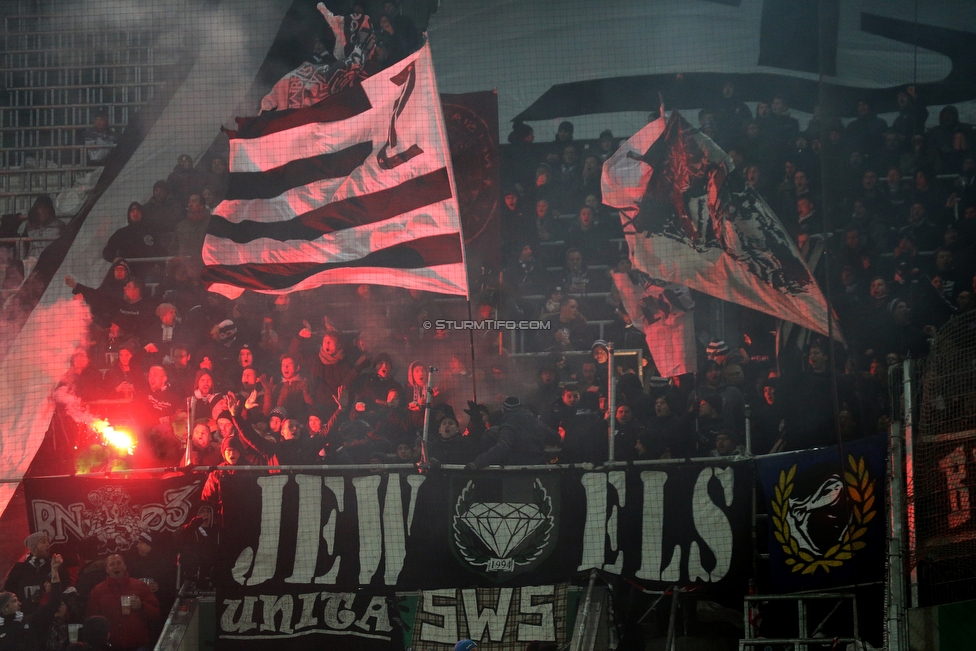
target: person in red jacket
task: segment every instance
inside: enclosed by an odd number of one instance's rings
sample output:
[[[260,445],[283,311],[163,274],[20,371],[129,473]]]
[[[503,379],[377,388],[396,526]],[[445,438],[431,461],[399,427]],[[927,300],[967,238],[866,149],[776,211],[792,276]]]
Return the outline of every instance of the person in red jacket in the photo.
[[[146,583],[129,577],[124,559],[118,553],[108,556],[106,568],[108,578],[93,588],[90,594],[86,616],[102,616],[110,621],[110,637],[114,649],[129,650],[151,649],[148,624],[160,616],[159,602]],[[124,598],[128,605],[122,604]]]

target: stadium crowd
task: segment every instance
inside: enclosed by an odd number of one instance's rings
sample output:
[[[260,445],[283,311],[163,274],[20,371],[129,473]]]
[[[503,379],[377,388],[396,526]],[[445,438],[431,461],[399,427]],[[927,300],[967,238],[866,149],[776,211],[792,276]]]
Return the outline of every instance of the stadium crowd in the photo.
[[[478,318],[537,319],[551,326],[526,336],[523,357],[496,331],[465,332],[430,329],[425,322],[468,317],[463,305],[421,292],[379,286],[327,287],[279,297],[248,292],[233,301],[209,292],[200,279],[202,245],[211,213],[228,192],[227,158],[209,153],[197,162],[183,154],[167,179],[155,182],[148,200],[129,205],[126,225],[108,238],[102,254],[112,267],[97,288],[64,279],[91,310],[90,345],[77,351],[62,382],[62,400],[133,430],[138,442],[133,457],[107,459],[83,421],[72,430],[79,470],[127,465],[144,468],[210,466],[201,513],[162,546],[147,532],[129,555],[70,559],[71,578],[57,578],[61,562],[41,533],[27,539],[28,555],[7,577],[0,598],[0,633],[19,623],[24,642],[12,647],[0,634],[0,648],[64,649],[68,623],[80,622],[83,614],[108,618],[85,630],[107,631],[127,649],[145,646],[175,596],[175,553],[181,550],[185,575],[207,583],[220,524],[220,480],[235,465],[419,463],[425,414],[431,409],[427,462],[479,469],[493,464],[602,463],[609,458],[608,428],[614,418],[613,457],[619,461],[758,454],[826,445],[887,430],[889,408],[887,367],[925,355],[931,337],[951,316],[976,308],[976,164],[972,126],[960,122],[955,106],[941,108],[937,125],[927,128],[928,109],[910,86],[897,92],[898,113],[890,125],[862,100],[848,124],[817,109],[803,129],[776,88],[753,112],[726,82],[698,113],[698,128],[721,146],[780,217],[835,309],[846,344],[835,344],[795,331],[777,353],[772,318],[742,311],[737,341],[700,343],[699,373],[661,379],[638,325],[623,307],[608,270],[631,270],[618,215],[601,204],[600,169],[620,144],[609,130],[592,140],[578,140],[571,122],[560,123],[554,142],[537,143],[531,126],[516,122],[503,151],[500,199],[501,269],[486,270],[473,282]],[[415,26],[388,1],[372,22],[385,57],[401,58],[414,46]],[[34,229],[58,229],[50,200],[41,198],[26,219]],[[610,341],[615,349],[643,349],[643,368],[622,363],[608,370]],[[330,66],[326,39],[317,41],[309,59]],[[116,596],[128,590],[141,596],[122,614]],[[616,375],[615,413],[609,413],[608,373]],[[5,274],[16,284],[19,271],[10,263]],[[469,400],[473,381],[483,401]],[[126,584],[138,575],[143,587]]]
[[[513,348],[496,333],[479,331],[468,362],[464,355],[466,333],[425,329],[432,318],[464,318],[457,305],[420,292],[375,286],[329,287],[277,298],[248,292],[234,302],[208,292],[200,280],[201,251],[210,215],[226,194],[229,174],[225,157],[209,154],[196,164],[184,154],[168,178],[157,182],[148,201],[129,205],[127,225],[109,237],[102,254],[113,266],[99,287],[90,287],[65,279],[87,302],[94,314],[90,349],[76,353],[65,382],[81,400],[128,403],[119,413],[139,428],[145,466],[179,464],[189,430],[191,463],[357,463],[419,460],[417,437],[428,401],[433,407],[430,457],[448,463],[483,465],[541,460],[598,462],[607,458],[607,345],[643,349],[644,368],[618,367],[616,460],[627,460],[744,452],[747,409],[751,409],[749,454],[810,447],[883,430],[887,424],[887,368],[905,358],[924,356],[933,332],[954,314],[973,309],[976,235],[976,164],[970,143],[974,134],[952,105],[941,109],[937,126],[926,129],[928,110],[911,86],[897,91],[898,114],[890,125],[863,100],[849,123],[815,109],[804,130],[776,90],[752,112],[729,82],[703,102],[698,127],[723,147],[780,218],[828,296],[847,341],[843,346],[794,332],[778,352],[772,343],[773,319],[742,310],[739,341],[701,343],[699,373],[668,380],[659,377],[639,326],[625,310],[608,272],[631,270],[618,216],[601,203],[600,169],[620,144],[609,130],[594,140],[577,140],[571,122],[560,123],[554,142],[536,143],[530,125],[515,123],[502,156],[500,200],[501,266],[473,281],[480,318],[540,319],[551,327],[528,334]],[[388,1],[373,20],[379,36],[392,30],[417,35],[416,27]],[[429,397],[425,391],[427,369],[448,349],[452,352]],[[491,399],[464,408],[473,379]],[[357,30],[370,23],[358,4],[349,20]],[[310,57],[328,59],[319,38]],[[511,353],[546,353],[516,361]]]

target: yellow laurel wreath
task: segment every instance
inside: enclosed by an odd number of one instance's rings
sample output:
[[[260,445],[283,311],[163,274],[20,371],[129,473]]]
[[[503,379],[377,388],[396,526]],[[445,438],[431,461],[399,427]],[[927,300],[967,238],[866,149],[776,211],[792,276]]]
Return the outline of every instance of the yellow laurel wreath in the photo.
[[[793,573],[812,574],[821,568],[828,574],[831,568],[842,566],[844,561],[851,559],[854,552],[864,548],[867,544],[860,540],[867,532],[867,525],[877,514],[875,490],[876,481],[870,478],[864,459],[855,460],[852,455],[848,455],[849,470],[844,471],[844,482],[853,503],[852,518],[839,543],[831,547],[819,559],[799,548],[785,517],[789,498],[794,488],[794,478],[797,466],[793,465],[789,472],[781,471],[772,502],[774,535],[786,557],[785,563],[792,568]]]

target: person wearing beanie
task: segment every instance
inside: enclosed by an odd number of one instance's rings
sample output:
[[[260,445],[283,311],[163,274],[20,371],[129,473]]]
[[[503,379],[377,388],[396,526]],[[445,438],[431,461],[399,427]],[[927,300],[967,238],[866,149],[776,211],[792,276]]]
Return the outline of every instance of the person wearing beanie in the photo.
[[[276,438],[280,436],[282,423],[290,417],[287,408],[279,406],[272,408],[269,414],[269,419],[268,424],[269,430]]]
[[[175,600],[176,592],[176,561],[175,554],[168,551],[161,538],[162,532],[141,531],[134,547],[124,557],[130,576],[144,582],[159,601],[162,612],[168,612]],[[163,622],[160,618],[155,624],[160,628]],[[156,627],[150,625],[151,632]]]
[[[396,448],[388,440],[376,433],[375,429],[366,418],[361,417],[343,424],[338,431],[338,436],[341,443],[340,448],[325,452],[327,457],[331,456],[338,464],[362,464],[369,463],[378,458],[386,458],[395,452]]]
[[[210,359],[210,368],[216,391],[221,392],[227,388],[228,378],[234,377],[234,369],[239,368],[238,360],[242,342],[238,336],[238,325],[231,319],[224,319],[211,329],[209,333],[209,340],[200,349],[196,356],[201,362],[206,359]]]
[[[173,233],[176,226],[185,216],[185,206],[180,204],[178,200],[172,195],[168,183],[164,180],[160,180],[153,184],[151,197],[144,206],[144,215],[147,221],[151,222],[162,233]]]
[[[217,415],[216,420],[220,442],[233,437],[234,435],[233,416],[226,408]]]
[[[470,470],[476,470],[492,465],[519,464],[544,464],[548,462],[545,446],[558,440],[558,435],[544,425],[526,408],[521,405],[521,401],[517,397],[511,396],[505,400],[499,424],[490,428],[486,434],[489,440],[496,440],[495,444],[466,466]]]
[[[25,539],[24,544],[28,551],[26,557],[13,565],[3,583],[3,590],[13,593],[21,600],[23,612],[27,614],[33,613],[36,609],[43,590],[44,583],[49,580],[51,573],[51,544],[48,534],[44,532],[34,532]]]
[[[59,573],[63,560],[59,554],[54,554],[50,559],[47,575],[43,579],[51,583],[50,596],[44,604],[40,604],[43,593],[43,582],[39,591],[31,593],[31,597],[22,601],[17,594],[6,589],[0,593],[0,649],[18,650],[23,649],[42,649],[46,641],[56,613],[62,604],[62,586]],[[33,607],[30,613],[24,612],[23,607],[28,603],[32,603]]]
[[[730,430],[721,417],[723,406],[722,397],[714,391],[704,390],[700,395],[698,407],[698,414],[697,429],[698,433],[697,442],[694,452],[695,456],[707,456],[712,448],[717,435],[720,430]]]
[[[573,122],[567,121],[562,121],[558,126],[557,132],[555,137],[555,141],[561,143],[573,142],[574,128]]]
[[[242,447],[246,445],[236,437],[224,439],[220,445],[220,453],[223,460],[217,468],[225,468],[238,465],[266,465],[269,460],[248,447],[247,451],[242,451]],[[216,515],[218,524],[223,525],[223,505],[221,485],[222,480],[225,476],[234,474],[234,470],[214,470],[209,473],[201,494],[202,500],[212,506]]]
[[[293,418],[283,419],[280,431],[281,440],[275,441],[268,440],[255,430],[254,426],[246,421],[241,414],[243,409],[252,409],[257,399],[256,392],[252,392],[245,401],[240,401],[231,393],[227,395],[228,408],[233,417],[235,425],[243,444],[265,459],[268,465],[303,465],[319,463],[326,455],[331,442],[329,435],[346,412],[346,399],[342,400],[343,404],[331,416],[328,421],[323,423],[322,434],[311,439],[303,430],[301,422]]]
[[[728,346],[725,341],[719,340],[713,340],[707,345],[706,352],[709,361],[714,361],[720,365],[723,364],[730,351]]]
[[[474,461],[477,457],[481,449],[481,436],[479,432],[470,433],[463,435],[460,431],[457,419],[452,415],[448,414],[432,425],[428,445],[428,457],[442,464],[452,464],[465,465]]]

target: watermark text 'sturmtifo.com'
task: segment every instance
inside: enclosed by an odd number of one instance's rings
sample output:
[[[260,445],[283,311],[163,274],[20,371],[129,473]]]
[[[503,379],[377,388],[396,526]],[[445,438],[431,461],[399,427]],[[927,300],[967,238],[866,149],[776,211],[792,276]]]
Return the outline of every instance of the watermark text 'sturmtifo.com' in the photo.
[[[449,330],[551,330],[551,322],[539,320],[496,320],[492,319],[478,320],[447,320],[439,319],[434,321],[425,321],[423,325],[424,329]]]

